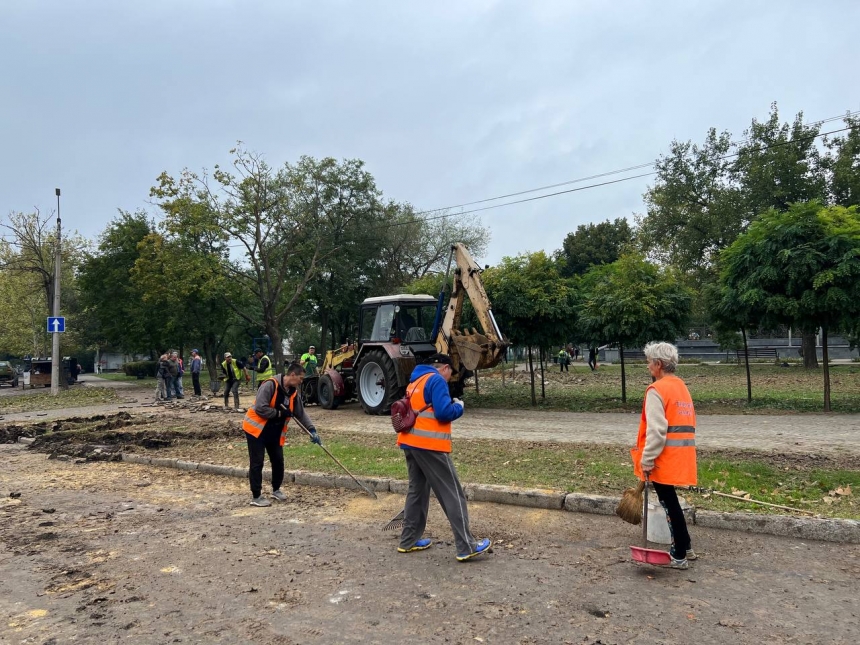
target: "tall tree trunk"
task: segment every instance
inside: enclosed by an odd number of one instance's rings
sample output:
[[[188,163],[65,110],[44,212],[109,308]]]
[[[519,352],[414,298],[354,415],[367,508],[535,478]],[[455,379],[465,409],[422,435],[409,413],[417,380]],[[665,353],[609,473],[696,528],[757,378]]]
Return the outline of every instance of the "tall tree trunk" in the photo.
[[[280,331],[276,324],[266,324],[266,332],[268,335],[272,344],[273,360],[273,364],[275,368],[275,374],[284,374],[284,360],[283,345]]]
[[[804,331],[802,338],[802,348],[804,369],[818,369],[817,350],[815,340],[815,333],[808,333]]]
[[[545,364],[544,366],[545,358],[545,350],[542,346],[539,350],[539,355],[541,374],[541,384],[542,400],[545,401]]]
[[[828,334],[827,325],[826,323],[821,326],[823,360],[824,384],[824,412],[831,412],[831,394],[829,374],[829,362],[828,339]]]
[[[623,352],[623,344],[619,342],[619,353],[621,364],[622,398],[622,402],[626,404],[626,372],[624,359]]]
[[[751,403],[752,398],[751,393],[751,378],[749,362],[748,350],[747,337],[745,332],[745,328],[741,327],[742,334],[744,346],[744,354],[746,374],[747,387],[748,399],[748,403]]]
[[[532,355],[532,349],[531,345],[528,345],[528,352],[529,368],[531,387],[531,401],[533,406],[536,406],[536,399],[534,379],[534,373]]]
[[[323,357],[329,347],[329,320],[330,316],[328,310],[323,309],[320,313],[321,333],[319,347],[319,352]]]

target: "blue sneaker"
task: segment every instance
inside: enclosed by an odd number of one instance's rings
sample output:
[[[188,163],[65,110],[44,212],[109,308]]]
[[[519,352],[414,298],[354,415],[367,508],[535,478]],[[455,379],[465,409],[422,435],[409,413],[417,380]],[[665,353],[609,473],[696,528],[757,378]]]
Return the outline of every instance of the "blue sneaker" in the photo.
[[[456,557],[457,561],[464,562],[480,555],[486,552],[491,548],[492,544],[491,539],[485,538],[478,542],[473,552],[466,554],[458,554]]]
[[[407,553],[417,551],[424,550],[428,548],[432,545],[432,540],[425,538],[418,540],[413,546],[408,548],[398,547],[398,553]]]

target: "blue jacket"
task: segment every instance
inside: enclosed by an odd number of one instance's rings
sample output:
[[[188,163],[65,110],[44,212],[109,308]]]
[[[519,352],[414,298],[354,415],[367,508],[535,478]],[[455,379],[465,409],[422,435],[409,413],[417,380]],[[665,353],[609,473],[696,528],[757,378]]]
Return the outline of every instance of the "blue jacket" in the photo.
[[[443,423],[451,422],[462,416],[464,410],[461,406],[453,404],[450,394],[448,384],[433,366],[425,365],[417,365],[411,374],[410,383],[415,381],[428,373],[432,374],[425,384],[424,392],[426,401],[432,404],[433,411],[437,420]]]

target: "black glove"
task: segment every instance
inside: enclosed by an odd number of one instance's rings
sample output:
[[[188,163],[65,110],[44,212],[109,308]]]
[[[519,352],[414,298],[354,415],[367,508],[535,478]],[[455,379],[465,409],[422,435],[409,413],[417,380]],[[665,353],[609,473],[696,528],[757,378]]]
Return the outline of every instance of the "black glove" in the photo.
[[[311,442],[316,444],[322,446],[322,442],[318,434],[314,429],[310,433],[310,438]]]

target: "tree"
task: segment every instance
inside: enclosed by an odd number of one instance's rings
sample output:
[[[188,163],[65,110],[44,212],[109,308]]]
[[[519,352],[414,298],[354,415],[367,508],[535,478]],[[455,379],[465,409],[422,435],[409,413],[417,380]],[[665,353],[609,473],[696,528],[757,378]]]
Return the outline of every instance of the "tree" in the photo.
[[[731,153],[731,135],[727,132],[719,133],[712,127],[701,145],[685,142],[672,141],[668,155],[661,156],[655,163],[656,181],[645,193],[646,215],[637,218],[637,237],[642,249],[655,258],[687,272],[708,272],[719,251],[727,246],[745,229],[753,215],[739,206],[742,202]]]
[[[749,309],[773,320],[798,327],[806,334],[814,334],[816,329],[821,328],[824,366],[824,410],[831,411],[827,337],[830,329],[853,324],[860,312],[860,218],[856,207],[824,207],[817,201],[793,204],[786,213],[772,209],[762,216],[722,254],[721,280],[726,287],[736,291],[738,299]]]
[[[97,253],[90,254],[81,266],[79,279],[82,304],[97,322],[99,331],[95,341],[101,345],[109,345],[123,350],[127,353],[150,353],[165,346],[165,323],[170,314],[169,310],[147,302],[141,289],[129,277],[140,255],[139,244],[149,235],[154,232],[154,228],[144,212],[131,213],[120,211],[119,216],[114,219],[101,234]]]
[[[571,282],[561,276],[559,263],[541,252],[519,255],[513,258],[505,257],[500,264],[487,270],[483,275],[484,287],[493,305],[493,311],[501,328],[512,344],[528,346],[531,378],[532,405],[537,405],[535,390],[531,348],[536,346],[542,350],[554,344],[565,342],[576,322],[576,297]]]
[[[829,153],[824,161],[825,166],[829,173],[830,184],[829,191],[833,203],[844,206],[860,205],[860,117],[846,117],[845,122],[846,126],[851,128],[845,135],[835,138],[827,143]]]
[[[7,347],[19,350],[12,353],[48,356],[50,345],[45,323],[47,316],[53,314],[53,304],[56,233],[51,221],[52,215],[42,216],[38,209],[31,213],[10,213],[6,222],[0,225],[9,232],[10,241],[0,244],[0,277],[6,283],[4,291],[12,298],[5,304],[10,310],[7,316],[3,316],[5,330],[0,333],[7,338]],[[76,275],[89,243],[74,231],[63,236],[61,271],[62,296],[61,311],[68,319],[67,332],[61,339],[67,348],[81,342],[82,337],[76,286]]]
[[[612,222],[608,220],[595,224],[591,223],[578,226],[575,232],[568,234],[563,243],[563,247],[559,252],[559,257],[563,263],[561,272],[564,277],[583,274],[593,265],[609,264],[617,260],[632,242],[633,238],[633,232],[625,218],[617,218]]]
[[[187,347],[189,341],[201,346],[211,381],[218,381],[218,363],[216,356],[226,350],[238,352],[238,317],[224,302],[228,296],[238,303],[243,301],[241,293],[235,293],[235,285],[223,279],[216,269],[219,259],[196,248],[196,241],[181,235],[168,239],[157,231],[146,236],[138,245],[138,256],[130,273],[131,281],[141,294],[142,300],[147,306],[160,311],[165,341],[175,347]],[[249,307],[254,303],[243,303]]]
[[[216,269],[226,280],[236,283],[241,291],[251,294],[257,306],[249,311],[229,296],[225,302],[250,325],[263,329],[272,341],[276,368],[280,369],[283,362],[282,338],[288,315],[302,302],[310,282],[333,255],[342,251],[343,231],[358,221],[374,220],[379,209],[378,192],[372,177],[358,160],[348,160],[340,163],[330,158],[318,160],[306,156],[275,171],[260,156],[240,148],[231,151],[236,175],[216,167],[211,180],[205,173],[199,175],[186,169],[177,180],[163,172],[151,193],[165,213],[165,224],[169,232],[186,231],[197,236],[207,252],[221,257]]]
[[[684,334],[692,298],[690,290],[683,285],[675,271],[658,267],[637,254],[627,254],[612,264],[591,268],[580,283],[582,304],[580,318],[580,333],[594,343],[604,340],[618,344],[621,358],[622,399],[626,404],[626,374],[623,353],[624,349],[655,340],[671,341]]]
[[[739,146],[735,165],[746,212],[754,217],[772,208],[784,212],[794,203],[826,199],[826,176],[816,139],[820,132],[820,124],[804,125],[803,113],[799,112],[792,123],[780,123],[777,105],[773,103],[769,118],[765,121],[752,120],[751,127],[744,132],[745,142]]]

